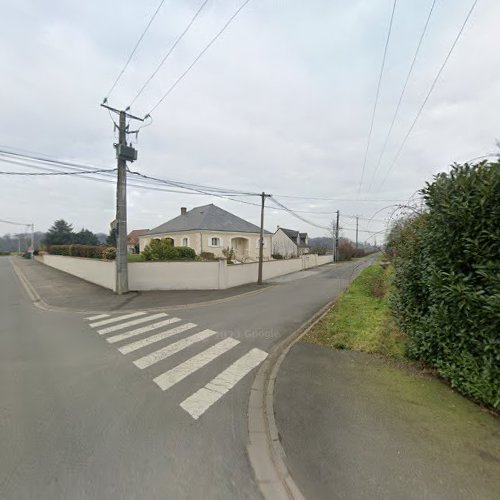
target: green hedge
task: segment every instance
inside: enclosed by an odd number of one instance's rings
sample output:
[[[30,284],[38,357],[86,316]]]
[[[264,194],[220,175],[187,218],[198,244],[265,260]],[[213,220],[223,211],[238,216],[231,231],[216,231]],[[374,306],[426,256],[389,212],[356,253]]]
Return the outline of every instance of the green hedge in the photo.
[[[149,245],[146,246],[142,254],[146,260],[153,261],[176,260],[194,260],[196,256],[196,253],[194,249],[189,247],[174,247],[169,239],[166,238],[161,240],[157,239],[152,240]]]
[[[476,165],[455,165],[449,174],[439,174],[431,184],[427,184],[422,192],[427,206],[426,212],[399,225],[390,242],[396,270],[394,280],[395,292],[392,298],[392,307],[400,326],[409,336],[408,352],[411,357],[423,360],[436,367],[439,373],[461,392],[496,409],[500,409],[500,163],[488,164],[484,162]]]
[[[74,244],[75,245],[52,245],[48,246],[47,250],[49,254],[77,257],[93,258],[110,260],[114,260],[116,257],[116,250],[114,247],[98,246]]]

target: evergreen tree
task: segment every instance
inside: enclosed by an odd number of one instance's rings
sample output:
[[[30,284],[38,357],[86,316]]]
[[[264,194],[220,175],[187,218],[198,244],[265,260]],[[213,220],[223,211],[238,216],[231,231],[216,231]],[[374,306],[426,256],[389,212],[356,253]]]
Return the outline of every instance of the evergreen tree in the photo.
[[[73,236],[73,243],[78,244],[87,245],[91,245],[95,246],[99,245],[99,241],[97,236],[91,231],[87,229],[82,228],[82,230]]]
[[[53,225],[46,234],[45,239],[45,243],[48,245],[52,245],[69,244],[73,243],[74,232],[73,231],[73,226],[62,219],[55,221]]]

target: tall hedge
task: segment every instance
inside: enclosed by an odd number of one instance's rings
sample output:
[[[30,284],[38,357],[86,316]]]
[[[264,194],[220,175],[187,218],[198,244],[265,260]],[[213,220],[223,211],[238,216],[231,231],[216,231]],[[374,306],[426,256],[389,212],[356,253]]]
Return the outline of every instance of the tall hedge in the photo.
[[[400,326],[409,336],[409,355],[431,364],[461,392],[496,409],[500,409],[500,163],[482,163],[474,165],[455,165],[449,174],[440,174],[422,190],[427,207],[426,213],[412,218],[399,228],[392,244],[395,268],[395,292],[391,302]]]
[[[47,247],[48,254],[78,257],[93,258],[110,260],[114,260],[116,257],[116,249],[113,247],[88,245],[72,244],[74,245],[51,245]]]

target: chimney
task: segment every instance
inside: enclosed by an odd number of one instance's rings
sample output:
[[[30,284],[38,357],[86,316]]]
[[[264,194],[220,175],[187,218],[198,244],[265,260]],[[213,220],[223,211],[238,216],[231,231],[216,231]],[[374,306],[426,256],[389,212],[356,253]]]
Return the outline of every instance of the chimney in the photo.
[[[181,207],[181,215],[185,215],[187,211],[187,208],[185,207]]]

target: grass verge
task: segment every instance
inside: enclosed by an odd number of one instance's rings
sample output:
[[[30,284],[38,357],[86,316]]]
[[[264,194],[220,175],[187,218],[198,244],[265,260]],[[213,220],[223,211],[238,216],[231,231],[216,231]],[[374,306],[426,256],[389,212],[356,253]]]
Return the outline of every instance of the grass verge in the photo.
[[[145,259],[143,255],[141,254],[128,254],[128,262],[140,262],[145,261]]]
[[[384,269],[379,265],[373,265],[366,268],[357,276],[348,289],[344,292],[330,311],[315,326],[303,339],[306,342],[319,344],[339,349],[346,349],[371,353],[379,353],[392,358],[401,359],[405,358],[406,344],[406,336],[399,331],[392,318],[389,308],[388,299],[391,275],[393,271],[391,267]]]

